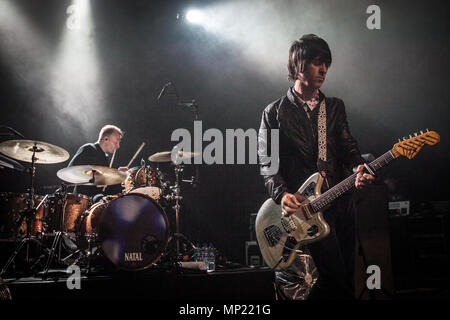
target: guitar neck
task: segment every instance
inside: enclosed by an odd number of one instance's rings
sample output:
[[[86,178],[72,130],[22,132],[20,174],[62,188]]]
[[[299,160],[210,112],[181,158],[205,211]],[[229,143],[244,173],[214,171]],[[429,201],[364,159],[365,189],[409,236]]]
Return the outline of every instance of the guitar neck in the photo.
[[[339,197],[354,187],[357,174],[358,173],[354,173],[336,185],[331,188],[314,200],[309,203],[310,206],[313,212],[319,212]],[[369,164],[371,168],[375,171],[377,171],[389,163],[396,158],[396,157],[390,149],[389,151],[384,154],[373,161]]]

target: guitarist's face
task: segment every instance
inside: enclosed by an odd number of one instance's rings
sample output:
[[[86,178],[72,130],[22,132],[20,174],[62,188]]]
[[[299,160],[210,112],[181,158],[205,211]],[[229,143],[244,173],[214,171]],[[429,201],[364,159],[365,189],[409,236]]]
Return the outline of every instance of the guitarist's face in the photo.
[[[299,79],[305,87],[310,87],[313,89],[318,89],[321,87],[325,80],[328,69],[328,64],[319,57],[315,57],[311,62],[306,64],[304,72],[299,74]]]

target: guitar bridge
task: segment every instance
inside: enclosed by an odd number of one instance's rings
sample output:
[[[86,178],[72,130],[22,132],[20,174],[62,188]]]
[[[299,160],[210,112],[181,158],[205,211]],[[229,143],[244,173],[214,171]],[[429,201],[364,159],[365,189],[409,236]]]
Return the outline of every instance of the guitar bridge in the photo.
[[[281,224],[287,233],[291,233],[291,232],[296,230],[297,228],[296,224],[295,223],[291,217],[287,218],[281,218]]]

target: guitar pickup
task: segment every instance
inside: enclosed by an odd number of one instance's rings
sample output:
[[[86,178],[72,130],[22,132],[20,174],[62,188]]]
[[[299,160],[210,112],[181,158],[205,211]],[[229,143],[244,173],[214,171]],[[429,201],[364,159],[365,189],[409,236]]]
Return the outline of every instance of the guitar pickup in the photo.
[[[272,247],[276,245],[280,240],[281,238],[282,232],[279,227],[278,227],[274,225],[270,225],[264,229],[264,235],[270,247]]]

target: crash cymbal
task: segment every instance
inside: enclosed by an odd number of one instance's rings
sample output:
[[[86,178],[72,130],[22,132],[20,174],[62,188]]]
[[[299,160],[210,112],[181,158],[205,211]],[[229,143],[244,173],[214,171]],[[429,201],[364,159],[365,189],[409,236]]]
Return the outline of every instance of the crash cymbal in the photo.
[[[149,161],[156,162],[172,162],[171,155],[171,151],[166,151],[164,152],[159,152],[152,155],[148,158]],[[178,159],[181,161],[186,159],[195,157],[199,155],[199,153],[178,151]]]
[[[89,165],[83,165],[81,166],[73,166],[61,169],[57,172],[57,176],[62,180],[66,182],[75,184],[92,185],[113,185],[122,183],[127,177],[127,173],[120,171],[116,169],[103,166]]]
[[[35,150],[35,163],[40,164],[51,164],[63,162],[69,159],[69,154],[66,150],[62,148],[45,142],[29,140],[8,140],[0,143],[0,152],[13,159],[31,163],[34,150]]]

